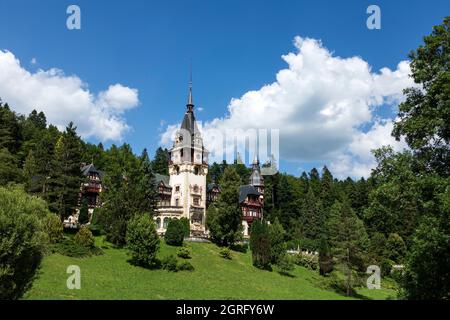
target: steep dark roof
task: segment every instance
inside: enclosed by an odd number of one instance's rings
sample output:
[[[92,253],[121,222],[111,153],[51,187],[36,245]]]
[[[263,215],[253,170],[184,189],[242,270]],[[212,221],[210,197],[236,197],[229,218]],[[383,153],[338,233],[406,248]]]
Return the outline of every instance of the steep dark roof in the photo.
[[[154,174],[154,179],[157,184],[160,182],[163,182],[166,187],[170,187],[169,182],[170,181],[169,176],[164,175],[155,173],[157,174]]]
[[[100,171],[96,169],[96,167],[92,164],[88,164],[81,168],[81,171],[84,176],[88,176],[89,174],[94,173],[100,174]]]
[[[245,186],[240,186],[239,191],[239,203],[242,203],[246,199],[248,195],[254,195],[258,196],[261,195],[254,186],[250,185],[243,185]]]
[[[220,188],[218,184],[214,183],[210,183],[208,184],[207,185],[207,192],[211,191],[214,188],[218,188],[218,189],[220,193]]]
[[[256,170],[254,169],[251,174],[249,179],[249,183],[252,185],[256,186],[260,186],[264,185],[263,178],[259,170]]]
[[[183,129],[189,131],[191,135],[195,134],[195,133],[199,132],[194,114],[194,113],[191,109],[191,111],[188,110],[185,114],[181,125],[181,129]]]

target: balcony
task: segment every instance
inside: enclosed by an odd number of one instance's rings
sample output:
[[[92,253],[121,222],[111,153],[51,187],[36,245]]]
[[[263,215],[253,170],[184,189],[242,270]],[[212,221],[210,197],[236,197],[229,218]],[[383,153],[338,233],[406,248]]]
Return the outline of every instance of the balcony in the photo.
[[[261,207],[262,205],[260,201],[256,200],[247,200],[243,202],[243,205],[246,206]]]
[[[100,193],[102,190],[102,185],[98,183],[95,183],[89,182],[87,183],[83,183],[83,191],[85,192]]]

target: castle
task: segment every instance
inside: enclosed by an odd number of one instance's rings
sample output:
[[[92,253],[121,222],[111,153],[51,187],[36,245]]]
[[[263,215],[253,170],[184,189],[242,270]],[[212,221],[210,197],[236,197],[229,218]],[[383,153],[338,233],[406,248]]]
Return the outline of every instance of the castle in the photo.
[[[171,219],[187,218],[190,223],[191,236],[206,236],[206,211],[207,205],[216,200],[221,188],[216,184],[205,184],[208,171],[208,152],[203,144],[203,140],[195,119],[192,91],[192,83],[190,81],[187,108],[180,128],[176,132],[173,145],[169,152],[170,158],[168,165],[169,169],[169,176],[157,174],[155,176],[158,198],[157,211],[154,219],[159,234],[164,234]],[[258,158],[254,158],[249,184],[240,187],[239,201],[243,215],[243,228],[244,236],[248,238],[250,225],[256,219],[263,219],[263,206],[264,184],[260,170]]]
[[[203,140],[195,119],[192,92],[192,83],[190,83],[187,107],[180,129],[176,132],[173,145],[170,150],[169,171],[169,176],[157,175],[156,180],[159,197],[157,212],[154,218],[159,233],[163,234],[167,227],[169,220],[173,218],[179,219],[183,217],[188,219],[190,223],[191,235],[196,236],[203,236],[206,232],[205,224],[206,220],[206,176],[208,172],[208,153],[203,144]]]

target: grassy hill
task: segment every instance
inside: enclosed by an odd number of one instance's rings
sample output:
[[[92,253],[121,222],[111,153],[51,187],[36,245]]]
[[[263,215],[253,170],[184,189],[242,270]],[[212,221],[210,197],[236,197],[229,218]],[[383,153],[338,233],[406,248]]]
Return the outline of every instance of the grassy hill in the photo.
[[[251,266],[251,252],[243,253],[233,252],[233,260],[227,260],[219,257],[219,248],[209,243],[187,243],[193,253],[190,261],[195,268],[194,272],[182,271],[174,273],[163,270],[149,270],[131,265],[127,261],[129,257],[124,249],[117,249],[97,237],[96,242],[104,251],[103,255],[84,258],[72,258],[56,254],[49,255],[44,260],[39,277],[34,283],[32,289],[26,294],[25,299],[346,299],[348,298],[325,288],[318,273],[299,266],[292,272],[293,277],[284,276],[274,271],[264,271]],[[67,273],[66,268],[70,265],[79,265],[81,270],[81,290],[69,290],[66,286]],[[362,289],[357,292],[365,299],[380,299],[395,298],[395,291],[391,289],[372,290]],[[162,244],[159,257],[176,253],[177,248]]]

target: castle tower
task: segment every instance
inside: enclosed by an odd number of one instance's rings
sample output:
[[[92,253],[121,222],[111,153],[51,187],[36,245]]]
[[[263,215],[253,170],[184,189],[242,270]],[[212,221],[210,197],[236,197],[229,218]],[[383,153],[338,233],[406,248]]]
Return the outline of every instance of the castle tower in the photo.
[[[185,217],[190,221],[191,231],[191,235],[203,235],[205,231],[206,201],[206,177],[208,170],[208,152],[203,145],[203,140],[195,119],[192,89],[192,81],[190,81],[189,87],[188,100],[184,117],[180,129],[176,132],[174,144],[170,151],[170,158],[169,169],[170,181],[169,183],[172,188],[171,205],[175,210],[181,212],[181,217]]]
[[[263,203],[264,197],[264,179],[261,173],[259,160],[256,154],[255,155],[252,165],[252,172],[249,178],[249,184],[255,187],[260,194],[261,203]]]

